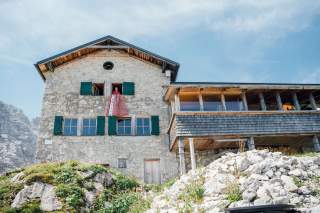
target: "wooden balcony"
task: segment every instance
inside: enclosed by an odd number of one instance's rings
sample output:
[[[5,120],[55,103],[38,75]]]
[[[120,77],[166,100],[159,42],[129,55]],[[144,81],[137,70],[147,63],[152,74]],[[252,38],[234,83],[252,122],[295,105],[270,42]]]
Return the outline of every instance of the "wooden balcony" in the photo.
[[[228,138],[244,138],[262,136],[282,136],[286,135],[290,136],[301,135],[312,135],[320,133],[320,110],[310,110],[308,111],[244,111],[234,112],[230,111],[216,112],[175,112],[172,117],[168,131],[170,138],[170,150],[177,148],[177,137],[196,138],[201,141],[201,139]],[[199,141],[199,144],[195,143],[195,146],[200,145]]]

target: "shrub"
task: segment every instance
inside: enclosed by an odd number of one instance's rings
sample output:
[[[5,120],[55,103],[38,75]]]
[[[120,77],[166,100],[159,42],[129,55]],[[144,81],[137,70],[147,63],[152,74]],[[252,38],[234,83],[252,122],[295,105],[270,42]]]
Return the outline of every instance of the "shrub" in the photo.
[[[54,182],[60,184],[58,183],[63,183],[67,184],[70,183],[81,184],[82,182],[82,180],[80,176],[73,170],[69,168],[62,168],[55,173],[53,177],[54,178]]]
[[[130,206],[130,208],[129,213],[139,213],[144,212],[150,208],[151,206],[151,200],[149,199],[144,198],[140,195],[139,194],[137,201]]]
[[[239,184],[237,183],[230,183],[227,187],[226,191],[227,199],[228,200],[232,203],[232,202],[236,202],[237,201],[242,200],[242,195]]]
[[[110,202],[110,205],[107,209],[106,207],[106,212],[115,213],[126,213],[129,211],[129,207],[136,202],[139,198],[138,194],[136,193],[122,193],[118,195]]]
[[[10,204],[15,197],[18,192],[23,188],[23,184],[15,184],[11,182],[7,176],[2,176],[0,182],[0,208],[6,207],[6,206],[10,205]]]
[[[196,202],[198,203],[202,201],[204,194],[205,190],[203,186],[203,182],[201,181],[193,181],[192,183],[188,185],[185,189],[178,197],[178,199],[182,200],[187,203],[192,202]]]
[[[121,174],[117,174],[115,178],[115,190],[119,191],[130,190],[134,188],[139,186],[138,182],[132,178],[129,178]]]
[[[56,190],[56,194],[59,198],[63,199],[66,204],[70,207],[77,209],[83,205],[84,203],[84,199],[83,201],[84,195],[84,193],[80,187],[75,185],[69,184],[70,185],[64,184],[59,184]]]
[[[36,200],[29,202],[20,209],[18,210],[21,210],[17,212],[21,213],[19,212],[24,213],[42,213],[42,210],[40,208],[40,202],[39,200]]]

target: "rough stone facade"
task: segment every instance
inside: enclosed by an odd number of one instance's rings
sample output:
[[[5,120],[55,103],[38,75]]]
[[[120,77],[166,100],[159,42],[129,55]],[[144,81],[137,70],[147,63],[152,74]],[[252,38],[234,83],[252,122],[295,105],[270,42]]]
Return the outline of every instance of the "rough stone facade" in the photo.
[[[127,168],[121,171],[135,176],[140,179],[144,179],[144,159],[160,159],[160,169],[162,182],[178,174],[178,164],[176,158],[175,153],[169,152],[168,137],[166,132],[169,121],[168,105],[163,101],[163,95],[170,82],[170,77],[166,77],[159,66],[149,63],[114,50],[103,50],[72,61],[58,67],[52,72],[46,72],[45,75],[46,80],[37,150],[37,158],[39,162],[52,161],[63,161],[72,159],[87,162],[110,164],[111,167],[118,168],[118,158],[123,158],[127,159]],[[106,102],[111,93],[111,83],[135,82],[135,96],[124,96],[129,112],[129,116],[142,117],[149,117],[152,115],[158,115],[160,119],[160,136],[109,136],[107,131],[108,122],[106,118],[106,134],[102,136],[80,136],[82,118],[94,118],[98,116],[105,115],[105,108]],[[66,118],[78,118],[78,136],[53,136],[53,131],[54,119],[56,115],[60,115]],[[89,81],[96,83],[105,83],[105,96],[80,96],[80,82]],[[112,61],[115,67],[111,70],[105,70],[102,65],[106,61]]]

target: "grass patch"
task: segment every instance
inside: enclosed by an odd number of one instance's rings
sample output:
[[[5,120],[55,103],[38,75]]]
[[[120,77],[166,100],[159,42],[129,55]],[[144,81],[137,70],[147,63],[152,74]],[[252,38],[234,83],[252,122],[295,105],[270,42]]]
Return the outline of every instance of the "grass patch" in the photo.
[[[71,209],[78,209],[82,206],[84,205],[84,193],[82,189],[78,186],[77,185],[65,184],[61,184],[57,186],[56,193],[57,197],[61,198],[65,204],[66,203]]]
[[[19,184],[17,183],[15,184],[10,181],[10,177],[8,176],[1,176],[0,181],[0,212],[4,212],[3,208],[4,209],[8,209],[9,208],[11,203],[15,197],[18,192],[22,189],[23,189],[23,184]]]
[[[299,178],[295,176],[292,177],[292,178],[294,182],[297,187],[302,187],[304,184],[303,180],[302,180]]]
[[[234,202],[242,200],[242,195],[239,184],[237,183],[231,183],[227,186],[226,190],[227,200],[231,202],[231,203]]]
[[[197,203],[201,203],[203,199],[205,190],[203,186],[203,181],[201,180],[199,181],[194,181],[187,185],[185,189],[178,197],[178,199],[183,201],[186,203],[191,203],[189,202]]]

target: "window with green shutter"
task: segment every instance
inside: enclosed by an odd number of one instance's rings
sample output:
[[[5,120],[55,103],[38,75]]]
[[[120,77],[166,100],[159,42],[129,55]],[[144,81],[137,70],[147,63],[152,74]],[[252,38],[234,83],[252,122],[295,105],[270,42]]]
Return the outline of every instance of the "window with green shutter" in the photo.
[[[92,82],[81,82],[80,89],[80,95],[92,95]]]
[[[151,116],[151,129],[152,127],[151,132],[151,134],[154,135],[159,135],[160,133],[159,118],[159,116]]]
[[[125,95],[134,95],[135,93],[135,86],[134,82],[123,82],[122,87],[122,94]]]
[[[54,123],[54,127],[53,134],[56,135],[62,135],[63,129],[63,116],[55,116]]]
[[[97,116],[97,135],[104,135],[105,133],[105,116]]]
[[[116,128],[116,124],[117,120],[116,116],[108,116],[108,135],[116,135],[117,133]]]

